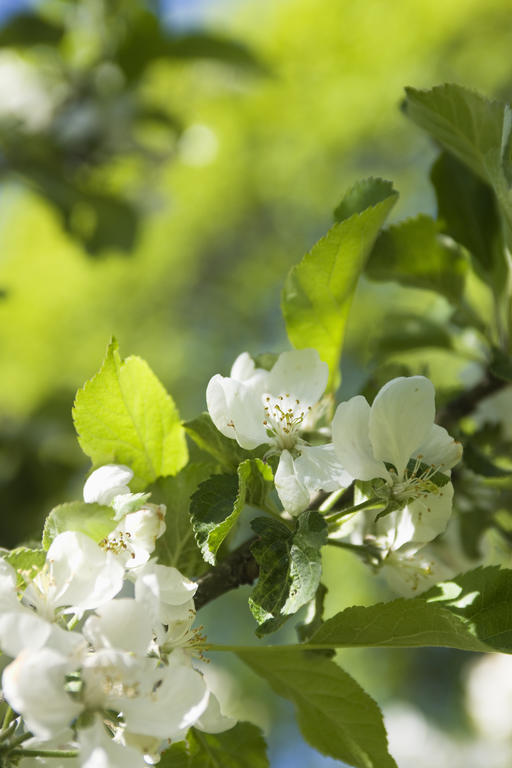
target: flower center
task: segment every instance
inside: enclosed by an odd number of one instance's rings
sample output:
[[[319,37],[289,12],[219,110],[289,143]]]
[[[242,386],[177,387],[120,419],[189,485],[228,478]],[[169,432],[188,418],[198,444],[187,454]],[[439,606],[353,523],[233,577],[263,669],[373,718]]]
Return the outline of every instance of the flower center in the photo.
[[[276,397],[269,394],[263,394],[263,401],[265,416],[263,423],[272,442],[280,449],[293,449],[300,439],[299,434],[302,425],[312,406],[301,404],[300,400],[287,393]]]
[[[440,472],[440,468],[435,465],[428,465],[422,462],[422,455],[410,460],[401,479],[399,478],[394,467],[389,468],[392,486],[391,495],[398,501],[404,503],[410,502],[422,496],[434,493],[439,493],[441,487],[449,481],[449,477]]]

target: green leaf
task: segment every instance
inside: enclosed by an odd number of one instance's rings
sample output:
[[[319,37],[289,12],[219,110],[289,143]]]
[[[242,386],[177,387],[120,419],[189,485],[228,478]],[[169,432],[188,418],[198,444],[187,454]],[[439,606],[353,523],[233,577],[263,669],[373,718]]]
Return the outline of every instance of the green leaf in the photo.
[[[376,241],[366,266],[366,274],[373,280],[395,281],[407,286],[431,290],[441,293],[450,301],[456,304],[460,300],[464,287],[464,278],[467,267],[467,262],[460,247],[439,234],[439,226],[431,217],[421,214],[416,217],[396,224],[381,232]]]
[[[268,682],[276,693],[292,701],[296,707],[299,726],[305,739],[321,753],[343,761],[357,768],[396,768],[396,764],[387,749],[387,740],[381,713],[376,703],[356,682],[334,662],[317,654],[305,652],[299,649],[282,648],[277,647],[237,650],[238,657]]]
[[[506,238],[509,248],[512,241],[512,200],[509,186],[511,171],[510,148],[511,115],[509,106],[499,101],[490,101],[476,93],[458,85],[448,84],[426,91],[420,91],[410,88],[406,89],[407,98],[404,107],[406,113],[413,121],[426,130],[447,150],[453,154],[475,174],[493,188],[503,217]]]
[[[340,381],[339,364],[348,313],[357,282],[379,231],[398,196],[391,183],[376,179],[370,179],[348,192],[338,210],[343,216],[354,208],[356,212],[334,225],[329,231],[297,265],[291,269],[286,279],[282,295],[282,309],[289,339],[296,348],[314,347],[329,366],[331,390],[336,388]],[[371,206],[358,211],[358,205],[369,201],[373,202]]]
[[[238,476],[225,474],[213,476],[201,484],[191,499],[190,510],[196,540],[205,561],[213,565],[218,549],[237,521],[240,514],[246,504],[258,505],[264,501],[266,495],[273,487],[273,476],[271,468],[259,459],[247,459],[238,466]]]
[[[320,583],[316,592],[314,599],[310,601],[305,621],[295,626],[300,643],[305,643],[317,632],[324,623],[323,617],[325,600],[328,590],[324,584]],[[325,649],[329,656],[335,652],[329,653],[329,649]]]
[[[38,548],[37,549],[21,546],[11,550],[7,551],[0,550],[0,556],[4,558],[17,572],[17,585],[21,586],[26,583],[26,576],[29,580],[34,578],[43,567],[46,561],[46,550]]]
[[[257,632],[260,636],[276,630],[293,614],[314,598],[320,582],[321,572],[321,548],[327,541],[327,527],[324,519],[317,511],[305,511],[297,519],[294,530],[277,520],[264,517],[257,518],[251,522],[251,526],[259,537],[250,549],[259,566],[259,578],[249,600],[250,609],[259,625]]]
[[[189,731],[186,741],[178,742],[162,753],[158,768],[268,768],[269,762],[266,753],[266,744],[260,729],[255,725],[245,722],[240,722],[230,730],[217,734],[208,734],[193,728]]]
[[[436,192],[438,215],[442,231],[466,248],[473,258],[473,263],[480,277],[489,283],[494,284],[502,273],[504,264],[501,225],[495,197],[491,188],[454,156],[446,152],[442,152],[432,167],[431,178]]]
[[[239,464],[244,461],[251,458],[261,458],[264,452],[265,447],[250,452],[240,447],[236,441],[223,435],[214,425],[209,414],[205,412],[195,419],[184,423],[185,431],[199,447],[214,458],[224,471],[236,471]]]
[[[158,477],[176,474],[187,463],[187,450],[184,432],[174,403],[145,361],[138,357],[130,357],[123,361],[120,357],[117,343],[114,339],[108,348],[106,357],[100,371],[77,392],[73,410],[73,417],[81,448],[91,459],[95,467],[109,463],[121,463],[129,466],[134,471],[133,490],[141,490]]]
[[[338,224],[356,214],[363,213],[366,209],[376,206],[388,197],[393,190],[392,183],[380,178],[368,178],[356,182],[344,195],[340,203],[334,211],[334,219]]]
[[[59,43],[64,33],[64,28],[38,15],[29,12],[17,14],[9,19],[6,23],[2,24],[0,31],[0,46],[5,47],[29,47],[42,44],[49,45],[55,45]]]
[[[357,606],[346,609],[325,622],[311,638],[308,644],[313,648],[370,647],[410,647],[435,646],[452,647],[470,651],[482,651],[489,650],[484,643],[478,640],[464,624],[446,608],[437,603],[428,603],[423,597],[408,599],[402,598],[386,603],[382,603],[367,607]]]
[[[150,488],[153,501],[166,504],[167,509],[166,518],[166,531],[157,541],[155,553],[160,564],[174,567],[188,577],[196,577],[204,571],[205,565],[203,558],[195,540],[190,513],[191,496],[197,489],[200,483],[204,482],[212,473],[212,467],[204,463],[190,464],[173,477],[161,478]]]
[[[462,621],[472,635],[480,641],[495,650],[507,653],[512,653],[512,570],[492,566],[487,568],[480,567],[435,586],[423,595],[424,598],[444,606]]]
[[[402,647],[437,646],[457,648],[462,650],[484,652],[492,649],[508,653],[512,653],[512,570],[493,567],[480,567],[439,584],[417,598],[396,600],[367,607],[351,607],[339,613],[324,623],[307,644],[310,649],[350,647]]]
[[[56,536],[65,531],[73,531],[82,532],[98,542],[104,538],[116,527],[117,523],[114,518],[114,510],[110,507],[97,504],[77,501],[59,505],[52,510],[46,519],[43,531],[42,544],[46,551]]]

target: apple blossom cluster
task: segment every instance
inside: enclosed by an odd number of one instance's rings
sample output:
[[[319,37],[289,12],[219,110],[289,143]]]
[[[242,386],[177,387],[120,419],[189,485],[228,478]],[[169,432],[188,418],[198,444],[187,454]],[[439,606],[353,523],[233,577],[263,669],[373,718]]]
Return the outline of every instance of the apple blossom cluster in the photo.
[[[326,515],[330,537],[364,549],[371,564],[381,568],[400,591],[416,590],[434,574],[432,557],[423,548],[446,529],[452,510],[453,487],[450,481],[450,470],[461,458],[463,447],[435,422],[435,392],[431,381],[423,376],[397,377],[382,387],[371,406],[363,396],[356,396],[338,406],[331,423],[319,428],[319,419],[325,417],[321,399],[328,382],[328,368],[313,348],[283,352],[269,371],[257,367],[247,352],[235,359],[230,377],[215,375],[208,384],[206,397],[209,414],[218,430],[247,450],[268,444],[264,458],[279,456],[274,482],[285,515],[296,516],[309,507],[320,492],[331,493],[335,502],[352,483],[354,488],[354,505]],[[319,511],[329,511],[329,505],[322,504]],[[313,434],[315,443],[307,441]]]
[[[197,586],[174,568],[161,565],[151,556],[157,539],[165,530],[165,507],[148,503],[148,494],[131,494],[128,485],[134,473],[123,465],[106,465],[93,472],[84,486],[84,501],[111,506],[117,526],[99,542],[80,531],[67,530],[55,536],[47,552],[45,564],[36,572],[16,569],[5,559],[0,559],[0,650],[13,660],[5,666],[2,677],[2,694],[16,717],[14,735],[24,748],[77,751],[76,764],[86,768],[136,768],[158,762],[160,751],[170,743],[184,739],[190,726],[215,734],[233,727],[235,721],[223,715],[219,703],[196,666],[204,636],[191,627],[195,619],[194,596]]]

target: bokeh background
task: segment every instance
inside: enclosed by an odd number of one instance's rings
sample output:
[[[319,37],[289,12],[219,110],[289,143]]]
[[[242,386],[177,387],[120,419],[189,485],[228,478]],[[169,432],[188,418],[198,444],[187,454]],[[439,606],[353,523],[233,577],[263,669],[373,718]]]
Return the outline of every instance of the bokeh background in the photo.
[[[507,0],[152,0],[0,0],[0,487],[1,491],[0,544],[8,547],[37,537],[44,517],[54,504],[79,497],[88,465],[75,439],[70,413],[75,390],[98,369],[110,336],[118,337],[122,354],[142,355],[172,393],[185,419],[203,409],[205,385],[214,372],[227,372],[236,353],[280,350],[287,345],[278,298],[286,272],[330,225],[333,210],[346,187],[359,178],[376,174],[392,180],[402,196],[393,216],[400,219],[418,212],[436,213],[427,174],[436,149],[399,111],[403,88],[458,82],[494,96],[512,96],[512,18]],[[430,766],[506,768],[512,763],[512,716],[512,680],[508,661],[442,650],[343,652],[341,661],[383,706],[399,768]],[[362,281],[354,303],[344,359],[342,395],[350,395],[385,374],[381,365],[398,330],[395,312],[407,313],[413,325],[420,316],[441,329],[448,308],[432,294]],[[272,768],[334,766],[308,749],[297,734],[287,705],[269,701],[263,686],[234,666],[228,694],[270,732]],[[325,561],[328,612],[390,596],[352,555],[336,552]],[[428,371],[442,392],[475,374],[470,354],[431,346],[424,338],[421,351],[393,350],[392,370]],[[203,619],[212,640],[255,642],[244,589],[206,608]],[[490,691],[500,699],[490,718]],[[213,664],[212,671],[222,680],[227,673]],[[293,638],[293,627],[276,638]]]

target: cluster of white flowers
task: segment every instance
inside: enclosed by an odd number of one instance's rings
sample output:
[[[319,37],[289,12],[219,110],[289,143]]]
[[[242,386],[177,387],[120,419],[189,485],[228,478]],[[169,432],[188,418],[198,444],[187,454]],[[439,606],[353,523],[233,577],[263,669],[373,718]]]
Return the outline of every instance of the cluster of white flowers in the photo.
[[[360,395],[338,405],[332,424],[317,430],[316,415],[324,410],[317,406],[327,386],[328,368],[313,348],[282,353],[270,371],[258,368],[247,353],[241,354],[234,363],[230,377],[214,376],[207,387],[207,405],[212,420],[222,434],[236,440],[242,448],[253,449],[263,444],[270,445],[265,457],[278,453],[279,461],[275,475],[275,486],[285,514],[296,515],[307,508],[320,491],[337,493],[355,481],[355,504],[348,513],[329,515],[331,535],[356,546],[366,546],[373,554],[374,564],[381,566],[399,591],[417,590],[433,575],[433,561],[423,548],[445,530],[452,511],[453,488],[449,479],[451,468],[461,459],[462,447],[443,428],[435,424],[435,394],[433,384],[424,376],[400,377],[388,382],[378,393],[372,406]],[[305,438],[311,434],[324,437],[321,444],[310,445]]]
[[[80,755],[71,763],[88,768],[138,768],[158,761],[160,751],[171,742],[182,740],[191,726],[214,734],[231,728],[236,721],[224,716],[202,673],[196,667],[198,648],[205,639],[191,627],[195,617],[193,597],[197,586],[176,569],[158,564],[151,556],[157,539],[165,530],[165,507],[147,503],[148,494],[131,494],[128,485],[133,475],[128,467],[108,464],[92,473],[84,487],[84,501],[112,506],[117,527],[99,543],[80,531],[66,531],[56,536],[48,549],[44,566],[36,573],[17,571],[4,559],[0,559],[0,650],[13,659],[4,669],[2,679],[3,696],[13,711],[22,716],[27,739],[22,746],[34,749],[78,749]]]

